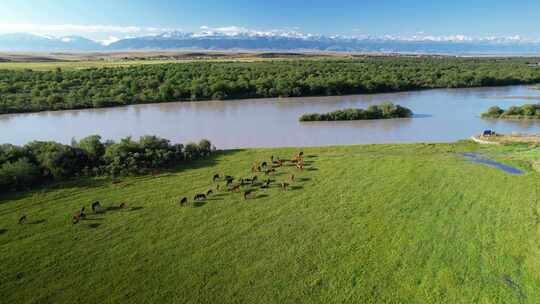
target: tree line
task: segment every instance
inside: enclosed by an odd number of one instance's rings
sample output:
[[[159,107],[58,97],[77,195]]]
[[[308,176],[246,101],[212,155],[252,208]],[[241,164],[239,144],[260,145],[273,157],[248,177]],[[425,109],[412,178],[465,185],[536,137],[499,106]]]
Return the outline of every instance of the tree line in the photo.
[[[512,106],[505,110],[497,106],[490,107],[487,111],[481,114],[481,117],[485,118],[506,119],[540,119],[540,103],[538,104],[527,104],[520,106]]]
[[[300,117],[299,121],[335,121],[358,120],[386,119],[411,117],[413,114],[411,110],[405,107],[388,102],[386,102],[380,105],[371,105],[366,109],[349,109],[339,110],[327,113],[312,113],[304,114]]]
[[[48,110],[95,108],[133,104],[190,100],[227,99],[360,94],[436,88],[452,88],[540,83],[540,69],[528,65],[530,60],[525,58],[466,58],[438,57],[420,58],[398,57],[362,57],[351,59],[328,59],[314,60],[302,59],[245,63],[237,62],[203,62],[151,65],[138,65],[123,67],[76,70],[32,71],[0,70],[0,113],[32,112]]]
[[[67,179],[80,176],[115,176],[145,174],[155,169],[162,168],[166,166],[189,162],[210,155],[215,149],[208,140],[203,139],[199,143],[177,144],[171,144],[168,140],[154,136],[143,136],[137,141],[129,137],[124,138],[117,142],[111,141],[103,141],[99,135],[93,135],[78,141],[73,141],[70,146],[50,141],[35,141],[22,146],[7,144],[0,145],[0,191],[6,191],[24,189],[40,184]]]

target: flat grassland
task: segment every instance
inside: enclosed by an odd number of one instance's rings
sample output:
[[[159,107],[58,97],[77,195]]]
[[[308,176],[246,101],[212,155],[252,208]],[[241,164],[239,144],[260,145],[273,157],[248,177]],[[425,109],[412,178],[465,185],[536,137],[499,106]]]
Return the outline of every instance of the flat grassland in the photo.
[[[280,167],[272,178],[276,181],[270,189],[258,189],[247,201],[238,193],[215,193],[206,201],[193,203],[192,196],[215,187],[211,177],[216,173],[248,178],[253,161],[269,160],[271,155],[289,159],[301,149],[251,149],[220,152],[214,157],[152,176],[131,177],[115,182],[105,179],[82,179],[32,191],[0,195],[0,297],[2,303],[436,303],[537,303],[540,298],[540,173],[533,169],[531,160],[540,158],[540,151],[534,145],[482,146],[467,142],[453,144],[374,145],[304,148],[307,169],[302,172],[291,166]],[[472,150],[526,170],[525,175],[513,175],[485,165],[468,162],[461,154]],[[76,225],[71,224],[70,215],[97,199],[107,208],[126,203],[127,208],[96,214],[90,212],[87,219]],[[297,178],[285,192],[276,183],[286,180],[289,172],[295,172]],[[180,207],[179,198],[189,196],[189,206]],[[28,216],[26,224],[16,224],[23,214]]]
[[[0,53],[0,70],[23,70],[28,69],[38,71],[48,71],[60,68],[63,70],[78,70],[94,68],[114,67],[174,63],[207,62],[250,62],[269,61],[289,59],[324,59],[351,57],[343,54],[323,53],[318,54],[302,53],[286,53],[258,52],[246,53],[224,52],[215,52],[207,51],[203,52],[161,51],[133,51],[131,52],[115,52],[109,53],[105,52],[93,53]]]

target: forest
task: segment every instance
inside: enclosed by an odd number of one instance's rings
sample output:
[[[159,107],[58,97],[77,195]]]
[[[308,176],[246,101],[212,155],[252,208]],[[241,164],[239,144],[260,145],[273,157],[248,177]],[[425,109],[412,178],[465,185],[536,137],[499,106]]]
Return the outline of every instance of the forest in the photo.
[[[22,146],[7,144],[0,145],[0,191],[6,191],[26,189],[36,185],[54,181],[59,181],[80,176],[107,176],[111,177],[144,174],[169,165],[176,165],[189,162],[210,155],[215,149],[208,140],[203,139],[199,143],[177,144],[171,144],[168,140],[154,136],[143,136],[137,141],[129,137],[124,138],[117,142],[111,141],[103,141],[99,135],[92,135],[78,141],[73,141],[70,146],[54,142],[35,141]]]
[[[339,95],[388,92],[437,88],[455,88],[540,83],[540,69],[529,65],[532,59],[524,58],[495,58],[413,57],[355,57],[340,59],[320,59],[314,60],[302,59],[255,62],[199,62],[82,69],[78,70],[63,70],[59,68],[51,71],[13,70],[0,70],[0,114],[38,111],[108,107],[144,103],[252,98]]]
[[[405,118],[412,117],[413,113],[410,109],[389,102],[385,102],[380,105],[371,105],[366,109],[349,109],[339,110],[327,113],[312,113],[304,114],[300,117],[299,121],[336,121],[359,120],[385,119],[398,118]]]

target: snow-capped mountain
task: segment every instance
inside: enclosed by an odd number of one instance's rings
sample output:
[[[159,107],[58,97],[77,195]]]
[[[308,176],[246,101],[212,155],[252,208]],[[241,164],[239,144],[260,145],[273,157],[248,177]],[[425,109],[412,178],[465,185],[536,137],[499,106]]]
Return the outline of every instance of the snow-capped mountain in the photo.
[[[12,34],[8,34],[0,35],[0,50],[5,51],[41,51],[45,52],[50,51],[83,51],[98,50],[102,49],[102,45],[95,41],[83,37],[77,36],[51,37],[41,36],[24,33],[16,33]]]
[[[228,27],[216,28],[202,27],[200,32],[185,32],[175,31],[167,32],[157,35],[121,39],[105,44],[79,36],[51,37],[40,36],[29,34],[8,34],[0,35],[0,51],[111,51],[134,50],[248,50],[297,51],[334,51],[357,52],[392,52],[415,53],[472,54],[540,54],[540,42],[527,41],[518,36],[473,38],[464,35],[434,36],[421,34],[409,37],[393,36],[374,37],[370,36],[344,36],[338,35],[330,36],[307,34],[292,30],[259,31],[236,27]]]

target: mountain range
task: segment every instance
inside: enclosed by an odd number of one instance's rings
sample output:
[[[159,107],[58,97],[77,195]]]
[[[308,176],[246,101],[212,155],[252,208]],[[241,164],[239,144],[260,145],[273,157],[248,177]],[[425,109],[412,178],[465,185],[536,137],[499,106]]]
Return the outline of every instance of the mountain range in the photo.
[[[168,32],[159,35],[138,37],[121,39],[106,45],[97,41],[78,36],[52,37],[41,36],[25,33],[4,34],[0,36],[0,51],[22,52],[83,51],[114,51],[139,50],[220,50],[305,51],[362,52],[414,53],[457,54],[499,54],[508,55],[531,54],[540,54],[540,42],[527,42],[511,38],[495,38],[473,39],[461,36],[454,36],[445,38],[435,37],[423,37],[412,39],[408,39],[397,37],[371,37],[367,36],[357,37],[313,35],[308,35],[295,32],[258,32],[228,33],[208,31],[200,33]]]

